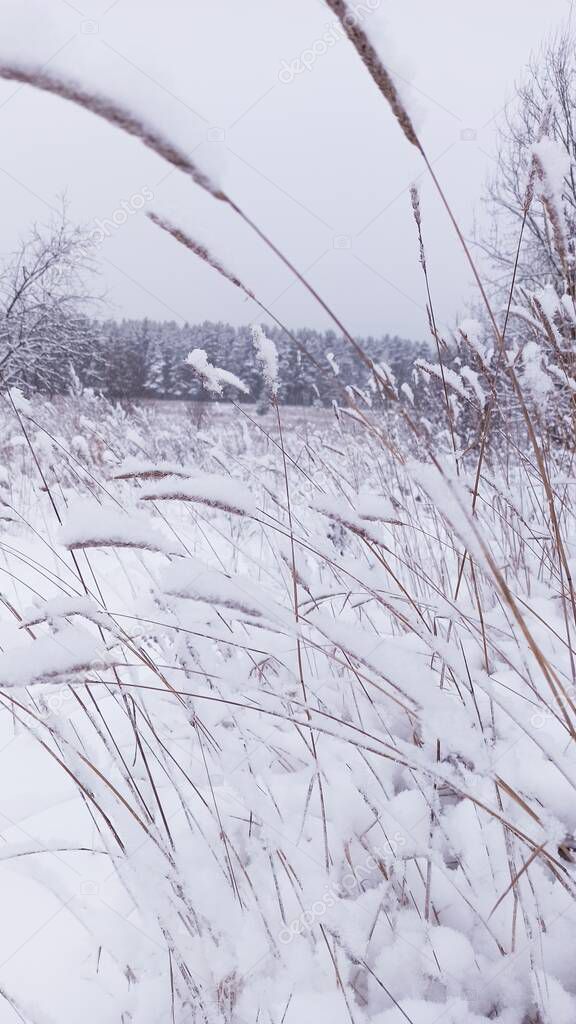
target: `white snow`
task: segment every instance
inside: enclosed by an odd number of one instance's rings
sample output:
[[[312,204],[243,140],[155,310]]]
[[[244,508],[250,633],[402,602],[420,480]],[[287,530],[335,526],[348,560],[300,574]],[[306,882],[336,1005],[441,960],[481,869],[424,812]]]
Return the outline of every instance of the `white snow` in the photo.
[[[209,361],[205,351],[200,349],[195,349],[189,353],[186,361],[196,372],[209,392],[220,395],[222,394],[224,385],[232,386],[243,393],[248,395],[248,388],[237,376],[230,372],[213,366]]]
[[[146,501],[159,500],[172,500],[193,501],[240,514],[256,516],[258,509],[248,488],[236,479],[219,474],[201,474],[184,480],[167,478],[153,484],[149,483],[144,484],[139,492],[142,499]]]
[[[0,655],[0,676],[3,685],[10,688],[28,686],[74,675],[104,668],[112,662],[105,647],[85,629],[75,626],[65,626],[51,635],[37,638],[31,645]]]
[[[61,543],[68,549],[104,547],[122,547],[147,550],[169,554],[174,552],[181,553],[181,549],[177,542],[163,535],[155,522],[141,512],[128,514],[87,501],[75,503],[69,511],[67,519],[60,532]]]
[[[278,391],[278,355],[276,347],[273,341],[266,336],[261,326],[255,323],[251,328],[254,345],[258,359],[261,363],[265,382],[272,395],[276,395]]]

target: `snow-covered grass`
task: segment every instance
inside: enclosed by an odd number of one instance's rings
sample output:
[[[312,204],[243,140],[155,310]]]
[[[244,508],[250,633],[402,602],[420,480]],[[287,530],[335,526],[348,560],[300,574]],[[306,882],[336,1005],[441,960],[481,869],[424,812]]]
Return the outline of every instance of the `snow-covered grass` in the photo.
[[[0,1020],[187,1021],[432,1023],[570,1021],[576,1020],[576,984],[572,965],[576,917],[573,853],[576,843],[574,730],[573,597],[567,573],[575,566],[572,459],[560,451],[546,455],[556,517],[530,452],[490,452],[476,487],[477,457],[423,459],[393,425],[382,412],[366,414],[372,431],[343,413],[280,409],[258,418],[252,408],[153,406],[124,409],[86,398],[1,406],[0,441],[6,473],[2,488],[0,653],[3,839],[0,878],[5,923],[0,948]],[[388,426],[395,443],[381,443]]]
[[[244,221],[321,307],[366,368],[365,389],[343,380],[335,413],[280,408],[273,346],[256,327],[254,338],[272,406],[266,417],[247,406],[115,408],[91,395],[54,403],[5,393],[0,406],[1,493],[0,694],[4,790],[0,881],[6,925],[0,944],[0,1020],[198,1024],[345,1024],[573,1024],[576,1014],[573,950],[576,933],[576,706],[573,351],[576,320],[571,251],[564,225],[563,171],[543,139],[532,155],[522,215],[542,201],[565,280],[564,296],[544,287],[531,294],[511,281],[507,310],[494,312],[476,265],[379,46],[344,0],[326,0],[407,139],[422,157],[476,282],[484,323],[467,320],[450,346],[437,330],[418,193],[410,193],[437,361],[421,360],[415,370],[436,395],[427,422],[409,384],[399,391],[389,366],[373,363],[337,316],[277,245],[171,136],[113,97],[8,55],[0,63],[0,76],[60,96],[135,137]],[[181,227],[155,214],[151,218],[283,326],[241,280]],[[189,362],[213,393],[245,384],[196,348]]]

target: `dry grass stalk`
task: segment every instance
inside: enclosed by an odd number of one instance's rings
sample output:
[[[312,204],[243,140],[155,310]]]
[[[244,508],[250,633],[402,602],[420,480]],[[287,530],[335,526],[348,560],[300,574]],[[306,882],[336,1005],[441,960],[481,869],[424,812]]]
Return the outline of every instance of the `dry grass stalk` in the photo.
[[[92,92],[65,77],[42,69],[28,68],[22,64],[0,63],[0,78],[32,86],[42,91],[61,97],[82,107],[116,127],[137,138],[146,146],[177,169],[188,176],[200,187],[219,200],[225,201],[226,197],[216,184],[197,165],[183,150],[176,146],[165,136],[151,127],[119,103]]]
[[[401,99],[391,76],[382,62],[377,52],[360,24],[356,15],[349,10],[346,0],[326,0],[327,4],[339,20],[378,88],[389,104],[399,125],[408,141],[419,149],[421,148],[419,140],[411,119]]]
[[[189,234],[166,218],[150,210],[146,215],[155,225],[172,236],[177,241],[201,259],[251,299],[257,301],[252,291],[248,289],[238,277],[221,263],[204,245],[192,238]]]

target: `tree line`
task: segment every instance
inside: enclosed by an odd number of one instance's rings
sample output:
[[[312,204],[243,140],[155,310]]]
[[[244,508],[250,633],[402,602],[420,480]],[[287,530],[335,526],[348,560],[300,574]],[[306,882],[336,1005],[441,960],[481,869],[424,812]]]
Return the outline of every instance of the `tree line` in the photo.
[[[197,324],[124,319],[84,324],[82,345],[61,363],[61,379],[56,390],[67,391],[73,382],[84,388],[91,388],[113,399],[159,399],[201,400],[208,397],[192,367],[186,365],[186,358],[193,349],[204,349],[211,363],[235,374],[248,386],[250,401],[264,401],[265,390],[250,327],[207,321]],[[370,382],[370,373],[346,340],[332,331],[322,332],[308,328],[296,330],[293,339],[280,329],[265,327],[266,333],[277,347],[279,370],[279,400],[285,404],[304,405],[326,405],[341,400],[346,387],[363,391]],[[386,334],[379,338],[369,337],[358,340],[365,353],[372,359],[388,366],[399,384],[410,379],[415,359],[429,353],[425,344]]]

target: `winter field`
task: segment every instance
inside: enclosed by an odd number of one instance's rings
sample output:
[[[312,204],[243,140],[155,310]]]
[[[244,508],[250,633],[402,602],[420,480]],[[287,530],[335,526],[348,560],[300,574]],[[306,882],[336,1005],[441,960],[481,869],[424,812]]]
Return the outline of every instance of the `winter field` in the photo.
[[[142,216],[153,273],[172,287],[188,279],[170,271],[169,248],[234,295],[251,323],[126,320],[103,327],[89,282],[104,238],[71,222],[65,202],[0,265],[0,950],[0,1024],[573,1024],[576,1020],[576,592],[576,447],[576,45],[570,19],[532,64],[509,112],[490,190],[491,232],[470,241],[441,181],[439,161],[404,96],[405,77],[389,69],[374,1],[324,0],[335,33],[283,70],[295,77],[337,43],[383,110],[371,131],[395,131],[418,170],[401,190],[419,284],[414,298],[428,343],[386,335],[390,360],[327,299],[314,264],[293,255],[262,191],[254,203],[190,136],[190,105],[135,65],[109,76],[94,55],[67,66],[66,49],[79,36],[98,37],[99,25],[89,18],[45,60],[41,19],[0,39],[0,78],[23,94],[62,108],[133,146],[182,189],[170,212],[160,194]],[[428,224],[442,217],[474,290],[466,311],[437,314],[435,281],[450,291],[453,251],[428,249]],[[206,238],[213,213],[225,240],[232,221],[249,242],[230,262]],[[283,291],[257,288],[253,245],[287,279]],[[157,27],[188,60],[188,39],[173,11]],[[322,318],[321,330],[294,327],[297,294]],[[109,221],[113,233],[141,209],[123,201]],[[334,235],[325,251],[357,255],[349,235]],[[200,395],[207,401],[127,401],[149,395]],[[399,266],[404,258],[393,228],[382,235]],[[342,189],[342,201],[367,193],[363,179]],[[468,143],[477,132],[443,107]],[[304,145],[291,155],[304,175],[310,158]],[[222,19],[246,69],[250,64],[230,24]],[[171,64],[171,48],[158,46],[158,66]],[[242,116],[277,94],[275,82]],[[206,204],[193,217],[186,190]],[[227,132],[214,125],[206,137],[223,143]],[[373,300],[382,318],[388,301],[379,290]],[[204,85],[192,102],[209,103]]]
[[[471,510],[476,461],[434,465],[385,448],[382,417],[353,418],[315,410],[282,410],[260,417],[227,405],[199,412],[176,404],[121,409],[94,398],[25,402],[18,394],[2,411],[1,656],[2,839],[0,881],[4,921],[0,942],[1,1022],[88,1018],[100,1021],[338,1021],[423,1024],[536,1021],[539,1006],[554,1006],[554,1022],[574,1020],[575,880],[573,594],[567,576],[575,558],[571,456],[546,455],[566,564],[559,560],[544,489],[530,455],[485,468],[473,517]]]

